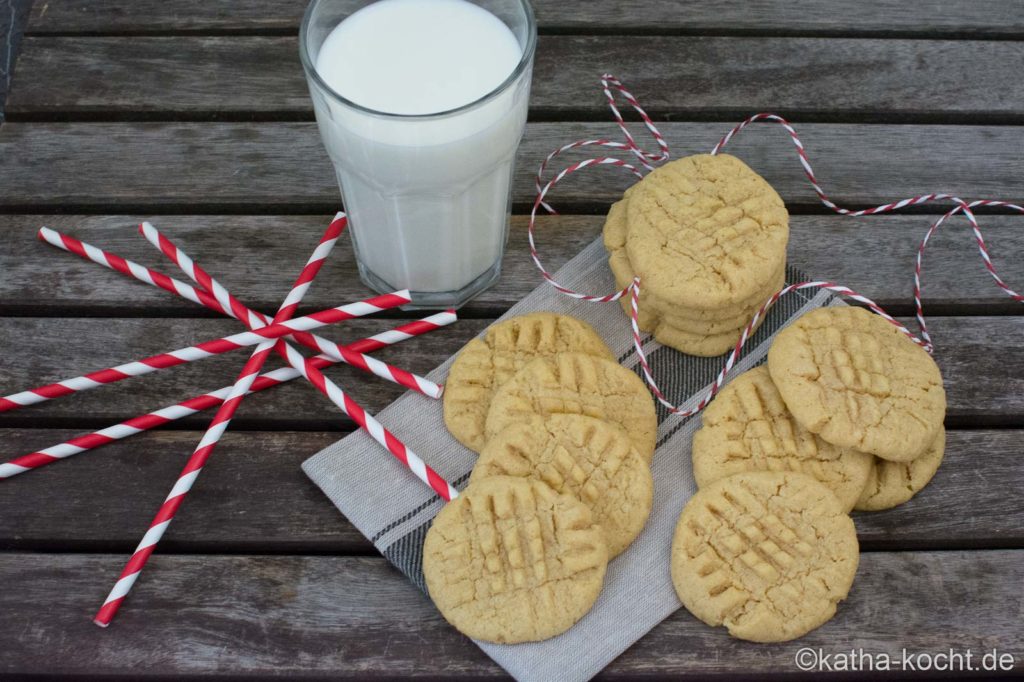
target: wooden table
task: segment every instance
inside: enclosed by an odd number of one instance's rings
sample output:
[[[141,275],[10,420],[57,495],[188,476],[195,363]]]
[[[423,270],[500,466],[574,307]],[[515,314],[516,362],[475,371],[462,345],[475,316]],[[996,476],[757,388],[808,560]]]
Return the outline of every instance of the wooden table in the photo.
[[[297,55],[296,32],[305,0],[218,2],[195,0],[35,0],[0,137],[0,385],[5,393],[237,330],[238,324],[39,244],[33,234],[44,223],[164,270],[169,267],[135,233],[134,224],[147,217],[183,244],[243,300],[264,311],[273,309],[339,201],[334,178],[320,144]],[[314,390],[297,382],[249,399],[112,628],[101,632],[89,621],[210,416],[202,415],[6,482],[0,499],[0,673],[115,676],[498,677],[504,673],[443,621],[429,602],[379,556],[299,470],[300,462],[353,428]],[[615,134],[595,81],[604,69],[620,75],[654,115],[677,156],[708,149],[730,125],[749,113],[771,109],[796,121],[822,181],[840,204],[861,207],[932,190],[1024,202],[1024,88],[1024,16],[1012,2],[843,2],[611,0],[535,0],[541,30],[531,112],[515,183],[514,209],[521,216],[532,199],[530,177],[544,153],[566,140]],[[855,517],[864,554],[855,588],[833,621],[796,643],[766,647],[739,642],[679,611],[610,665],[604,678],[794,674],[793,654],[801,645],[836,652],[860,646],[869,652],[991,651],[1024,656],[1024,467],[1024,310],[995,288],[983,270],[964,222],[950,222],[932,243],[926,264],[925,300],[949,396],[947,459],[929,489],[897,510]],[[790,260],[813,276],[837,280],[865,293],[899,315],[910,315],[911,258],[938,205],[904,215],[852,220],[830,214],[817,202],[781,129],[763,128],[745,133],[731,148],[775,184],[793,214]],[[0,439],[7,455],[19,454],[231,382],[240,365],[235,355],[1,416]],[[540,282],[525,249],[524,219],[515,218],[501,283],[464,308],[458,325],[379,354],[411,370],[427,372]],[[595,173],[560,187],[554,199],[565,215],[543,219],[540,237],[547,262],[556,267],[597,236],[608,205],[625,187],[617,173]],[[1024,286],[1024,218],[990,213],[982,217],[996,259],[1009,283]],[[363,296],[346,239],[305,300],[308,312]],[[344,368],[329,373],[374,411],[388,404],[400,391]],[[328,334],[348,339],[386,328],[393,319],[356,321]]]

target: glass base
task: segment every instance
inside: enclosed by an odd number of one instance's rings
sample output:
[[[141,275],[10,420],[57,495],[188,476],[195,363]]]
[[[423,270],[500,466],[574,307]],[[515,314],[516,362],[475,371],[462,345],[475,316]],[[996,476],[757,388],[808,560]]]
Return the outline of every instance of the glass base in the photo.
[[[438,309],[459,308],[487,289],[499,279],[501,271],[501,263],[499,259],[494,265],[464,287],[455,291],[435,292],[425,292],[411,291],[411,303],[400,308],[403,310]],[[359,275],[362,282],[377,293],[384,294],[399,290],[401,287],[391,285],[373,273],[361,263],[357,261]]]

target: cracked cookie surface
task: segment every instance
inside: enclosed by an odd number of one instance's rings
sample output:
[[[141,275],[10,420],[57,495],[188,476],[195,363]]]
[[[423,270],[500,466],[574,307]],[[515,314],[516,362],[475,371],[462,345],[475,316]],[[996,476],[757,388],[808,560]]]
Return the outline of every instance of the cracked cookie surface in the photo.
[[[471,475],[470,483],[492,476],[509,476],[535,478],[544,482],[557,492],[574,495],[590,508],[606,537],[610,557],[616,556],[629,546],[643,528],[650,513],[653,499],[653,480],[648,463],[636,452],[623,429],[590,417],[572,414],[555,414],[535,421],[511,425],[491,439],[483,449]]]
[[[534,421],[536,417],[554,414],[581,414],[605,421],[623,428],[638,453],[648,464],[652,460],[656,442],[657,420],[653,398],[640,377],[614,361],[578,353],[560,353],[551,358],[539,358],[529,363],[495,393],[486,420],[486,436],[490,439],[512,424]]]
[[[782,200],[769,183],[737,158],[727,154],[712,155],[703,154],[685,157],[666,164],[649,173],[630,193],[626,208],[627,235],[625,247],[630,265],[654,296],[677,305],[702,309],[727,308],[759,295],[766,289],[785,258],[789,234],[788,215]]]
[[[681,602],[693,615],[711,626],[724,625],[733,637],[758,642],[779,642],[797,638],[828,621],[835,613],[837,603],[848,595],[859,561],[858,544],[853,523],[828,488],[806,475],[790,472],[746,472],[723,478],[698,491],[685,506],[674,533],[671,563],[672,579]]]
[[[945,429],[941,428],[936,439],[922,455],[908,462],[895,462],[876,458],[864,489],[854,508],[860,511],[877,511],[892,508],[908,501],[929,483],[937,471],[943,459],[945,448]]]
[[[919,456],[934,442],[945,416],[946,400],[940,372],[932,357],[886,320],[861,308],[838,306],[817,309],[804,315],[777,335],[768,353],[768,365],[771,377],[791,412],[802,425],[831,443],[867,452],[891,461],[909,461]]]
[[[749,299],[732,306],[715,310],[695,309],[661,300],[645,287],[641,286],[638,321],[641,329],[652,333],[660,343],[692,355],[709,356],[719,355],[733,348],[755,312],[770,295],[785,284],[785,263],[784,258],[767,286]],[[634,272],[625,251],[626,228],[625,209],[627,198],[611,205],[603,232],[605,247],[609,254],[609,265],[619,288],[624,288],[633,280]],[[630,315],[631,310],[628,296],[619,300],[626,315]]]
[[[471,340],[459,353],[449,370],[443,398],[443,411],[446,427],[459,442],[477,453],[486,443],[485,426],[487,414],[494,392],[528,363],[538,357],[552,357],[557,353],[572,351],[614,360],[614,356],[593,328],[586,323],[571,316],[540,312],[514,317],[492,325],[481,338]]]
[[[733,378],[704,411],[702,427],[694,434],[692,448],[693,471],[697,484],[702,488],[719,479],[745,471],[793,471],[809,475],[833,491],[846,511],[851,510],[861,495],[874,465],[874,455],[832,445],[804,428],[794,419],[770,377],[767,367],[762,365]]]
[[[594,523],[589,508],[570,494],[559,494],[542,482],[531,479],[498,476],[476,481],[437,514],[423,545],[423,572],[431,598],[447,621],[468,637],[492,642],[513,643],[544,640],[566,631],[590,610],[602,587],[607,561],[607,549],[601,528]]]
[[[645,307],[653,308],[652,314],[665,317],[671,322],[683,327],[695,323],[713,323],[723,326],[739,326],[748,322],[753,313],[774,290],[768,292],[758,291],[748,298],[718,309],[692,307],[660,298],[648,288],[641,287],[641,313]],[[609,255],[609,264],[616,278],[617,287],[623,288],[633,280],[635,274],[625,249],[627,231],[626,214],[628,199],[624,198],[610,207],[602,233],[603,243]],[[784,260],[777,265],[775,276],[770,280],[774,284],[784,277],[785,264]]]

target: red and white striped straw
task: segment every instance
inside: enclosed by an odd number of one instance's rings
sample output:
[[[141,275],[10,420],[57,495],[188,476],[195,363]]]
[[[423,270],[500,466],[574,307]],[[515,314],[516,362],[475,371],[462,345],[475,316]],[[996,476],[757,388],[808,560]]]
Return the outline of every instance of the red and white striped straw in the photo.
[[[0,412],[12,410],[85,390],[89,390],[136,376],[210,357],[292,334],[313,329],[407,304],[412,300],[407,290],[376,296],[366,300],[320,311],[307,316],[272,324],[262,328],[212,340],[167,353],[160,354],[136,361],[10,395],[0,399]]]
[[[197,281],[206,291],[97,247],[44,226],[38,233],[40,239],[56,247],[156,287],[169,291],[208,308],[240,320],[250,329],[259,328],[270,323],[270,317],[243,305],[199,267],[195,265]],[[347,349],[319,336],[303,333],[292,335],[299,343],[346,363],[433,398],[439,398],[443,392],[443,387],[420,376]],[[183,255],[165,236],[159,235],[161,239]],[[208,291],[224,294],[219,298]],[[335,220],[343,218],[345,214],[339,213]],[[142,233],[152,242],[146,230]],[[163,243],[157,245],[164,251]]]
[[[445,501],[449,501],[459,496],[457,490],[429,466],[414,452],[326,376],[310,361],[289,344],[283,342],[275,348],[290,365],[298,371],[373,438],[412,471],[418,478],[429,486]]]
[[[53,246],[156,287],[163,289],[206,307],[236,317],[231,310],[223,310],[212,295],[160,272],[99,248],[87,243],[44,226],[36,233],[39,239]]]
[[[223,403],[231,391],[231,386],[222,388],[125,421],[13,459],[5,463],[0,463],[0,480],[5,479],[108,444],[195,414]],[[451,324],[457,320],[456,311],[450,310],[421,319],[346,345],[349,349],[358,352],[368,353]],[[299,377],[302,373],[290,367],[284,367],[259,375],[248,393],[255,393]],[[323,355],[309,359],[318,369],[336,364],[335,359]]]
[[[939,200],[950,200],[956,205],[932,225],[919,245],[916,258],[913,293],[921,337],[916,336],[871,300],[844,286],[829,281],[801,282],[788,285],[769,298],[747,326],[706,396],[692,409],[684,409],[669,402],[660,390],[650,370],[638,322],[641,279],[637,276],[625,289],[602,295],[581,293],[561,284],[549,273],[541,262],[534,238],[537,210],[542,208],[551,213],[556,212],[545,200],[552,188],[568,176],[590,166],[610,166],[622,168],[640,179],[644,173],[631,163],[615,157],[595,157],[576,162],[559,171],[550,181],[544,182],[544,173],[550,161],[563,152],[587,146],[597,146],[631,152],[646,170],[653,169],[652,163],[666,160],[669,156],[668,146],[648,116],[615,76],[606,73],[602,78],[602,86],[617,124],[626,139],[625,143],[603,139],[583,140],[567,144],[553,151],[540,165],[536,179],[537,195],[530,215],[528,234],[531,257],[545,280],[558,291],[568,296],[589,302],[609,302],[630,295],[630,321],[633,340],[643,375],[653,394],[671,413],[682,416],[693,415],[705,407],[724,383],[727,374],[734,366],[756,323],[778,299],[792,291],[815,288],[826,289],[864,304],[896,327],[912,341],[932,353],[933,348],[926,326],[921,299],[921,279],[923,252],[934,231],[948,218],[962,212],[970,223],[984,266],[999,288],[1016,301],[1024,302],[1024,296],[1009,287],[998,275],[972,209],[979,206],[1001,206],[1024,213],[1024,207],[1000,200],[977,200],[969,202],[950,194],[936,193],[922,195],[863,210],[851,210],[840,207],[829,199],[816,179],[803,145],[792,126],[780,116],[763,113],[750,117],[729,131],[710,152],[716,155],[740,131],[752,122],[764,120],[780,123],[787,131],[796,149],[805,174],[824,205],[842,215],[861,216],[888,212]],[[661,149],[658,153],[646,152],[637,146],[618,109],[610,87],[617,90],[637,112]]]
[[[187,462],[174,486],[155,516],[142,540],[129,560],[104,603],[94,618],[95,623],[103,627],[108,626],[128,594],[155,548],[229,426],[231,420],[252,386],[275,345],[286,343],[279,340],[271,340],[258,345],[244,366],[225,400],[220,406],[207,429]],[[331,252],[346,224],[343,215],[333,220],[314,251],[300,272],[273,319],[273,323],[283,322],[292,316]]]
[[[183,271],[190,278],[213,295],[223,309],[231,311],[251,328],[263,326],[261,317],[239,301],[219,282],[194,261],[187,253],[148,222],[140,224],[140,233]],[[304,345],[367,372],[435,399],[441,398],[443,387],[432,381],[369,356],[351,351],[331,341],[312,334],[296,334],[295,339]],[[339,213],[336,219],[344,219],[344,213]]]

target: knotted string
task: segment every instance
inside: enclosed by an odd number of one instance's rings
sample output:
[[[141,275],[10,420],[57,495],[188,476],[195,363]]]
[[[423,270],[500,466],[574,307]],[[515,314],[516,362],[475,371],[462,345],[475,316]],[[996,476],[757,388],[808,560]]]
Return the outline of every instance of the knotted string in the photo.
[[[691,409],[684,409],[671,403],[662,393],[653,376],[645,351],[638,319],[641,278],[636,276],[625,289],[602,295],[580,293],[559,283],[545,268],[539,257],[534,235],[537,211],[540,207],[552,215],[558,213],[545,199],[553,187],[572,174],[591,166],[610,166],[623,169],[639,179],[670,157],[668,144],[637,100],[616,77],[605,73],[601,79],[602,88],[624,141],[617,141],[603,138],[575,141],[555,149],[540,163],[535,182],[537,193],[530,215],[528,230],[529,247],[532,259],[546,281],[562,294],[587,302],[606,303],[629,296],[632,337],[643,375],[653,394],[671,413],[685,417],[698,413],[711,401],[724,384],[728,373],[733,369],[758,322],[777,301],[791,292],[807,289],[824,289],[862,304],[896,327],[912,341],[931,354],[934,350],[923,310],[921,298],[924,251],[933,234],[948,219],[962,212],[970,224],[984,266],[999,288],[1015,301],[1024,302],[1024,297],[1008,286],[997,272],[973,209],[979,207],[1005,207],[1024,214],[1024,207],[1001,200],[965,200],[948,193],[930,193],[862,210],[846,209],[831,201],[817,180],[803,144],[792,125],[782,117],[768,113],[755,114],[731,129],[712,149],[710,154],[717,155],[741,131],[753,122],[764,121],[777,123],[788,132],[806,176],[823,205],[841,215],[857,217],[891,212],[936,201],[952,201],[955,205],[930,226],[919,245],[915,261],[913,295],[920,337],[914,334],[872,300],[843,285],[830,281],[805,281],[787,285],[769,297],[747,325],[706,395]],[[545,172],[555,158],[568,151],[593,146],[628,152],[635,158],[633,162],[610,156],[588,158],[572,163],[545,182]],[[640,147],[626,125],[616,100],[617,92],[639,116],[660,151],[649,152]]]

